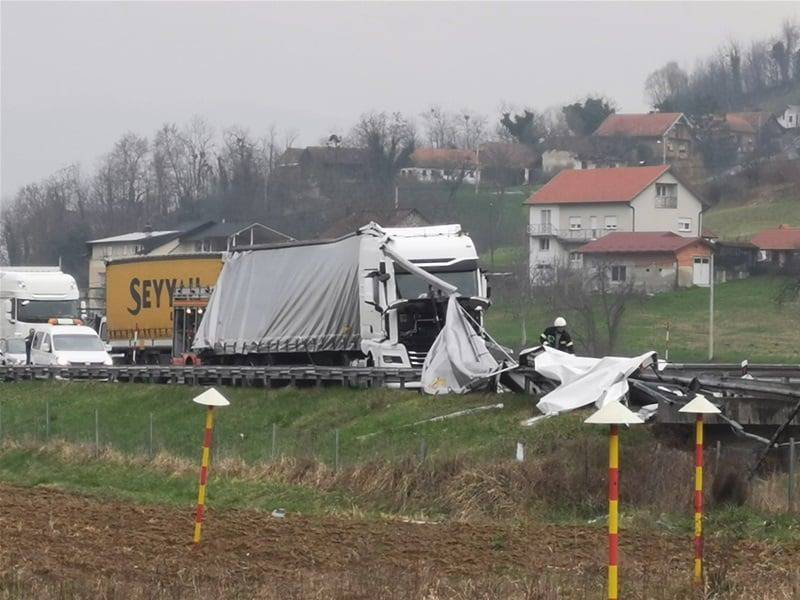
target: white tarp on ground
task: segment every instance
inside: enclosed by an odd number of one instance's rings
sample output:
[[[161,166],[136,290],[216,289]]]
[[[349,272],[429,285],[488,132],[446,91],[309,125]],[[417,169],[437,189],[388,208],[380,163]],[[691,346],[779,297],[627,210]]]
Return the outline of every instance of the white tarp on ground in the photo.
[[[573,410],[593,403],[599,408],[610,402],[623,398],[628,392],[627,378],[635,371],[654,362],[656,358],[655,352],[649,352],[633,358],[612,356],[600,358],[579,357],[548,347],[544,347],[544,352],[534,358],[534,368],[541,376],[561,382],[559,387],[541,398],[536,407],[546,415],[553,415]]]
[[[485,340],[476,332],[454,295],[450,295],[448,302],[445,324],[428,353],[422,369],[421,381],[424,391],[429,394],[467,393],[477,381],[485,381],[501,368],[498,363],[488,350]]]

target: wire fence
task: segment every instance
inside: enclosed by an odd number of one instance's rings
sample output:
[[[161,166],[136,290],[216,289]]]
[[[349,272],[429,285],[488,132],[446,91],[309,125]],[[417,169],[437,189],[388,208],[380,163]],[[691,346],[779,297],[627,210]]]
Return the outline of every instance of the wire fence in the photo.
[[[10,441],[31,444],[59,441],[93,447],[98,453],[103,449],[111,449],[130,456],[153,457],[161,453],[194,460],[201,453],[204,431],[199,420],[197,427],[190,428],[162,413],[146,412],[127,414],[122,418],[106,406],[66,406],[44,401],[41,406],[0,404],[0,442]],[[326,430],[301,429],[285,427],[276,422],[248,423],[246,427],[238,427],[224,418],[215,420],[213,439],[213,452],[216,459],[240,459],[249,463],[269,462],[287,457],[317,461],[336,468],[381,458],[399,458],[411,456],[424,460],[432,452],[431,441],[414,433],[401,436],[377,433],[358,435],[337,428]],[[439,447],[434,443],[440,455],[447,452],[447,448]],[[509,457],[514,455],[510,448]]]

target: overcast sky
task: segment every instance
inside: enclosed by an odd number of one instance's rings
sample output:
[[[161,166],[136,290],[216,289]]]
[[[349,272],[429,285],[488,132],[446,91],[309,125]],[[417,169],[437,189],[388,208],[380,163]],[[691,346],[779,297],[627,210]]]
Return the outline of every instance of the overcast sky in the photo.
[[[451,109],[470,108],[494,117],[502,102],[544,109],[595,91],[611,96],[624,112],[646,110],[642,84],[647,74],[672,58],[687,67],[733,36],[745,41],[775,34],[784,18],[800,14],[797,3],[491,3],[366,3],[33,3],[4,1],[0,4],[2,35],[2,140],[0,160],[3,199],[21,187],[77,160],[87,172],[126,130],[150,136],[163,122],[184,122],[194,114],[204,115],[217,128],[238,123],[259,136],[272,124],[301,133],[297,144],[311,144],[332,131],[345,132],[360,114],[370,109],[398,110],[415,115],[434,102]]]

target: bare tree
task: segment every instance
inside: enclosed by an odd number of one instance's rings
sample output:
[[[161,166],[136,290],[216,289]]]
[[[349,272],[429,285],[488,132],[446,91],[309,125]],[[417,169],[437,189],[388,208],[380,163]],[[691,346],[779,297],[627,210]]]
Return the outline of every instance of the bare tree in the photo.
[[[645,91],[649,99],[651,106],[663,110],[670,106],[670,103],[675,103],[684,93],[688,86],[689,78],[686,72],[681,69],[677,63],[673,61],[651,73],[647,78],[645,82]]]
[[[611,265],[604,261],[599,261],[581,269],[561,268],[551,271],[552,279],[536,289],[537,295],[545,300],[553,314],[561,314],[567,318],[576,341],[589,355],[600,356],[611,354],[616,350],[621,330],[622,319],[631,302],[639,298],[633,279],[622,282],[611,282]]]
[[[482,142],[486,141],[488,135],[487,126],[488,122],[486,116],[466,110],[460,111],[460,118],[456,119],[458,125],[457,129],[456,142],[457,147],[470,150],[476,150]]]
[[[398,172],[407,162],[415,147],[415,130],[412,122],[399,113],[374,112],[362,115],[351,134],[353,144],[366,150],[368,176],[376,197],[384,202],[389,202],[393,195],[395,180]]]
[[[459,126],[457,119],[453,114],[446,111],[439,105],[433,105],[427,110],[422,112],[420,115],[424,124],[426,141],[431,147],[438,148],[455,148],[457,144],[456,140]]]

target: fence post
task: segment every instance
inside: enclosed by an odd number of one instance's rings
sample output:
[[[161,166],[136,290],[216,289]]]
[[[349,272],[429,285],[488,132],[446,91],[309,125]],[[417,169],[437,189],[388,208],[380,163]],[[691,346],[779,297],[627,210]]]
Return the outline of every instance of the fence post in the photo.
[[[715,455],[715,459],[714,470],[713,472],[715,478],[717,475],[721,458],[721,440],[717,440],[716,442]]]
[[[154,419],[153,414],[151,411],[149,414],[149,455],[151,459],[154,457],[154,425],[153,421]]]
[[[273,422],[272,427],[272,431],[271,454],[271,460],[275,461],[276,455],[276,442],[277,428],[277,424]]]
[[[523,462],[525,457],[525,449],[523,441],[517,441],[516,446],[516,450],[515,457],[517,462]]]
[[[427,446],[426,441],[423,437],[420,442],[419,457],[419,461],[424,461],[426,459],[427,453]]]
[[[340,464],[339,454],[340,444],[340,430],[337,428],[335,431],[335,445],[334,462],[335,470],[338,472]]]
[[[788,509],[790,513],[794,512],[796,465],[795,438],[791,437],[789,441],[789,471],[788,494]]]
[[[49,441],[50,437],[50,417],[49,404],[49,400],[46,400],[45,422],[46,420],[45,426],[46,440]]]
[[[95,452],[96,456],[99,456],[99,412],[97,408],[95,410]]]

